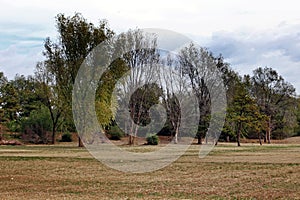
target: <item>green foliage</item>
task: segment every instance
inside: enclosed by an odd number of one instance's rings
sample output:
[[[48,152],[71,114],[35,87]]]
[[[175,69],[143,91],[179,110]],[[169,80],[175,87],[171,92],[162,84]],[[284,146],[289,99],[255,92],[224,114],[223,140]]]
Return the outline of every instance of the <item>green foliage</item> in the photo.
[[[21,126],[19,121],[15,120],[10,120],[12,121],[8,121],[3,124],[8,128],[9,131],[13,132],[17,132],[21,131]]]
[[[72,134],[70,133],[64,133],[62,136],[61,142],[72,142]]]
[[[5,79],[1,81],[0,96],[1,109],[0,116],[2,122],[19,121],[20,118],[29,116],[30,112],[37,108],[37,102],[39,99],[36,93],[35,88],[35,84],[33,79],[30,75],[28,77],[16,75],[14,80],[9,81],[5,80]]]
[[[28,117],[22,120],[22,125],[23,139],[28,142],[37,143],[48,143],[50,140],[49,135],[49,131],[53,130],[52,129],[52,126],[50,116],[50,114],[47,108],[43,106],[42,105],[39,109],[35,110],[32,111]]]
[[[282,133],[285,128],[286,127],[290,126],[292,121],[296,122],[296,119],[294,115],[289,115],[289,111],[294,110],[296,105],[295,92],[295,88],[289,83],[284,80],[283,77],[278,74],[276,70],[268,67],[262,68],[260,67],[253,71],[253,75],[251,78],[251,86],[252,84],[251,92],[257,103],[260,109],[268,118],[268,122],[267,127],[268,127],[267,136],[268,143],[270,143],[271,133],[272,131],[276,131],[278,133]]]
[[[233,100],[227,110],[228,116],[228,120],[232,123],[234,132],[236,133],[238,145],[240,146],[240,137],[247,134],[247,129],[251,129],[257,131],[255,132],[260,132],[266,120],[266,116],[261,113],[258,106],[256,105],[255,101],[250,95],[247,89],[251,86],[247,76],[243,81],[238,82],[236,87],[236,91],[233,97]]]
[[[119,140],[124,136],[124,132],[116,125],[112,126],[111,126],[107,132],[107,135],[108,133],[110,139],[113,140]]]
[[[50,109],[54,128],[53,131],[53,139],[55,134],[55,130],[58,125],[59,118],[63,118],[68,124],[73,123],[72,102],[72,96],[73,86],[80,66],[92,49],[105,40],[113,35],[113,32],[110,30],[106,21],[102,21],[96,26],[92,23],[88,22],[81,14],[77,13],[73,16],[66,16],[63,14],[58,14],[56,18],[56,24],[58,35],[57,42],[52,41],[50,38],[46,38],[44,46],[45,47],[44,54],[46,58],[45,62],[42,63],[42,72],[46,72],[46,78],[50,79],[51,86],[50,91],[46,93],[46,97],[51,97],[52,101],[46,101],[45,105]],[[52,112],[51,113],[51,108],[58,108]],[[55,91],[54,96],[48,95]],[[79,146],[83,146],[82,145],[79,139]],[[49,104],[53,102],[54,106]],[[88,83],[91,84],[98,84],[96,83]],[[80,110],[81,108],[76,109]],[[42,81],[46,83],[48,82]]]
[[[137,89],[132,95],[129,104],[129,108],[131,116],[135,123],[140,125],[145,126],[150,123],[151,119],[149,113],[150,108],[154,105],[159,103],[159,99],[162,95],[162,91],[157,84],[153,83],[149,84],[147,84]]]
[[[300,136],[300,99],[298,96],[297,101],[297,105],[295,113],[297,120],[297,124],[295,128],[294,129],[295,134],[298,136]]]
[[[116,98],[113,94],[113,91],[117,82],[124,74],[129,68],[128,67],[124,62],[124,61],[120,59],[116,59],[109,67],[109,69],[104,72],[99,82],[99,85],[96,92],[95,103],[95,107],[97,116],[99,121],[102,126],[106,126],[110,124],[113,119],[114,121],[114,117],[116,113],[117,106],[117,102]]]
[[[147,144],[150,145],[158,145],[159,143],[159,138],[156,134],[152,134],[148,136],[147,135],[146,141],[147,139]]]

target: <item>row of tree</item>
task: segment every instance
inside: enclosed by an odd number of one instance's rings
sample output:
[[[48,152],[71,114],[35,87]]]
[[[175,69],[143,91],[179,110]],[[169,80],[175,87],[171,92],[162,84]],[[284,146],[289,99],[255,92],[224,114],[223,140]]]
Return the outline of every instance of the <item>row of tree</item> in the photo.
[[[0,117],[1,123],[7,126],[11,131],[22,132],[23,138],[29,141],[45,143],[51,142],[55,144],[56,132],[75,132],[76,130],[73,120],[72,105],[72,92],[78,71],[84,60],[97,45],[104,41],[111,41],[112,45],[107,56],[113,57],[120,54],[120,49],[130,49],[126,53],[121,55],[110,64],[108,70],[103,73],[100,79],[91,84],[97,85],[95,104],[97,116],[104,130],[108,132],[118,123],[129,136],[129,144],[134,144],[136,137],[146,133],[140,127],[151,123],[149,110],[154,105],[160,103],[164,106],[168,118],[158,134],[171,136],[176,144],[181,137],[186,135],[182,133],[184,125],[180,122],[187,111],[184,106],[184,102],[181,96],[190,93],[196,97],[200,116],[198,120],[196,136],[200,145],[208,131],[212,115],[212,92],[208,83],[212,77],[214,87],[218,87],[222,83],[226,91],[226,99],[227,103],[225,123],[220,140],[236,140],[240,146],[240,137],[245,136],[270,143],[272,138],[282,139],[298,133],[300,129],[300,102],[295,93],[295,88],[287,82],[272,68],[257,68],[252,75],[241,76],[229,67],[221,55],[216,57],[207,49],[192,44],[180,50],[177,55],[165,54],[157,49],[157,42],[155,36],[145,34],[139,30],[131,30],[116,37],[105,21],[101,21],[98,26],[90,23],[79,14],[69,17],[59,13],[56,19],[59,36],[56,41],[46,38],[44,46],[44,52],[45,60],[36,65],[35,75],[26,77],[17,75],[13,80],[7,80],[4,74],[0,72]],[[128,111],[131,118],[117,114],[118,109]],[[158,75],[150,77],[145,69],[146,65],[152,65],[151,74]],[[142,78],[145,84],[137,88],[131,96],[128,88],[134,88],[140,85]],[[158,66],[162,65],[170,66],[168,72]],[[218,74],[211,70],[214,66],[220,74]],[[127,78],[122,81],[118,81],[125,74]],[[79,146],[83,145],[79,138]],[[126,98],[129,102],[123,102]],[[96,69],[92,68],[96,74]]]

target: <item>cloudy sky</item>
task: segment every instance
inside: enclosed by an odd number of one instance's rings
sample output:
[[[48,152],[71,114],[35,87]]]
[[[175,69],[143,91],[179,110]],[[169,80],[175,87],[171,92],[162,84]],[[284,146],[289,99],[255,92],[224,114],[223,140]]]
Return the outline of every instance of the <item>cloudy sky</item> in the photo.
[[[243,1],[239,0],[205,0],[185,1],[181,0],[163,1],[157,0],[147,1],[119,0],[99,1],[83,0],[62,1],[56,0],[13,0],[0,0],[0,70],[7,76],[12,79],[16,73],[27,75],[32,74],[36,63],[42,60],[43,41],[47,37],[55,38],[57,36],[54,17],[59,13],[64,13],[71,16],[76,12],[82,13],[84,17],[96,24],[101,19],[106,19],[112,29],[118,33],[125,31],[131,28],[160,28],[172,30],[186,35],[202,46],[206,46],[216,55],[222,53],[231,66],[241,74],[250,73],[259,66],[268,66],[277,70],[283,77],[297,88],[297,93],[300,94],[300,10],[296,0],[280,0],[276,1],[262,0]]]

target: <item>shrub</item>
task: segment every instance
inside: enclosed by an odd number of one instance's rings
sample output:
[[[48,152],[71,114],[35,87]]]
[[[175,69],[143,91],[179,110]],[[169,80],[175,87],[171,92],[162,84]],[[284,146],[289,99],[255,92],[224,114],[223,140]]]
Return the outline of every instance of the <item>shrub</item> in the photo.
[[[72,134],[70,133],[64,133],[62,136],[61,142],[72,142]]]
[[[150,135],[146,138],[148,146],[149,145],[158,145],[159,141],[159,139],[157,135],[155,134],[151,134],[153,135]]]
[[[113,140],[119,140],[124,136],[124,132],[116,125],[112,126],[111,126],[109,130],[107,132],[109,136],[110,139]]]
[[[37,110],[35,110],[31,111],[30,116],[27,118],[23,119],[21,123],[22,127],[22,133],[23,131],[22,139],[27,142],[34,143],[39,143],[37,144],[43,143],[43,144],[47,143],[51,140],[51,136],[50,132],[52,128],[50,114],[46,107],[42,107]]]

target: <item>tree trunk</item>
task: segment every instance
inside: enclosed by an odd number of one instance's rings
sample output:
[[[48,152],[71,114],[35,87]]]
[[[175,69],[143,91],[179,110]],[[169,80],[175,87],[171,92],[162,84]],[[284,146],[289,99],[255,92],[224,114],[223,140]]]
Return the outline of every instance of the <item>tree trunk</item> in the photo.
[[[137,137],[138,130],[139,126],[137,125],[136,124],[135,131],[133,137],[133,145],[134,145],[138,144],[136,139]]]
[[[80,137],[78,135],[78,147],[84,147],[84,146]]]
[[[259,141],[260,145],[262,145],[261,134],[261,132],[258,133]]]
[[[241,124],[238,125],[237,136],[237,145],[240,146],[241,146],[240,143],[241,129]]]
[[[135,136],[134,136],[130,134],[129,137],[128,145],[135,145]]]
[[[56,136],[55,131],[55,127],[53,125],[52,132],[52,144],[55,144],[55,134]]]
[[[174,144],[177,144],[178,142],[178,133],[179,131],[177,127],[176,129],[174,139]]]
[[[135,145],[136,143],[136,137],[134,136],[132,136],[132,145]]]
[[[202,144],[202,138],[200,133],[199,132],[197,136],[198,142],[198,144]]]
[[[0,140],[1,142],[3,138],[2,127],[3,126],[0,126]]]
[[[128,141],[128,145],[133,145],[134,143],[133,135],[133,131],[137,130],[135,128],[135,124],[133,120],[132,121],[130,131]]]
[[[271,142],[271,117],[269,117],[268,122],[268,127],[266,135],[266,139],[269,145]]]
[[[131,143],[131,139],[132,135],[129,134],[128,141],[128,145],[133,145]]]

